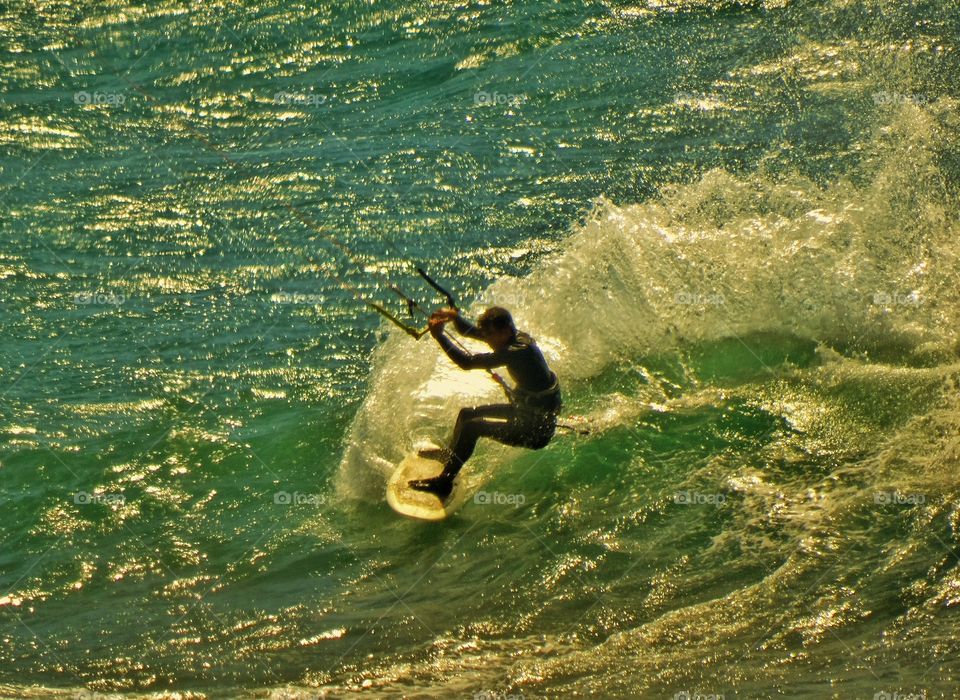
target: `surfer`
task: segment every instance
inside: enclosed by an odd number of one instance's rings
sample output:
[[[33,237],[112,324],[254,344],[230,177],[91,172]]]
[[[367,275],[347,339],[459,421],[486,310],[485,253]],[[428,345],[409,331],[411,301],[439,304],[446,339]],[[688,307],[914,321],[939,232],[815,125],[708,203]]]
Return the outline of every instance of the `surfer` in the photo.
[[[462,369],[490,369],[505,366],[516,386],[509,391],[511,403],[493,404],[461,409],[457,418],[450,449],[424,449],[419,455],[444,462],[443,471],[437,477],[409,481],[410,488],[434,493],[444,501],[450,496],[455,477],[472,454],[479,438],[486,437],[508,445],[539,449],[545,447],[554,435],[561,399],[557,375],[551,371],[531,336],[516,329],[511,314],[503,307],[489,307],[478,319],[476,325],[461,316],[456,308],[438,309],[429,319],[430,332],[450,359]],[[486,342],[494,352],[472,354],[456,346],[444,332],[445,323],[452,321],[460,335]]]

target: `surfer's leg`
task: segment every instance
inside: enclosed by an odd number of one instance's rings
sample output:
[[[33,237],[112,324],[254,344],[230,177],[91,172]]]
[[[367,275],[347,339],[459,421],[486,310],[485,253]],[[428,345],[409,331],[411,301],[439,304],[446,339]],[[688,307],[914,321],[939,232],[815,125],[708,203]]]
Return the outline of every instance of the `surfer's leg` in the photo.
[[[443,474],[453,478],[472,454],[480,437],[486,437],[510,444],[516,432],[514,424],[516,409],[512,404],[495,404],[461,409],[457,419],[451,444],[451,457],[447,460]]]
[[[515,415],[515,407],[510,404],[497,404],[461,409],[455,425],[449,456],[440,475],[429,479],[415,480],[408,482],[412,488],[431,492],[444,499],[451,493],[454,478],[472,454],[480,437],[487,437],[509,444],[520,444],[520,438],[513,419]]]
[[[430,479],[415,480],[408,482],[412,488],[431,492],[446,500],[451,492],[454,479],[474,451],[478,440],[482,437],[492,439],[507,445],[539,449],[547,445],[555,432],[556,419],[554,415],[521,410],[512,404],[494,404],[477,407],[464,408],[459,412],[449,453],[441,474]]]
[[[461,409],[455,424],[450,445],[456,445],[461,440],[465,423],[476,418],[499,416],[507,419],[510,407],[509,403],[465,408]],[[451,459],[453,452],[449,446],[440,448],[426,448],[419,451],[419,456],[446,463]],[[469,454],[461,460],[465,461]]]
[[[451,454],[447,461],[448,469],[455,475],[472,454],[479,437],[486,437],[507,445],[525,447],[531,449],[541,449],[549,443],[556,430],[556,414],[519,408],[513,404],[495,404],[461,410],[455,428],[451,448]]]

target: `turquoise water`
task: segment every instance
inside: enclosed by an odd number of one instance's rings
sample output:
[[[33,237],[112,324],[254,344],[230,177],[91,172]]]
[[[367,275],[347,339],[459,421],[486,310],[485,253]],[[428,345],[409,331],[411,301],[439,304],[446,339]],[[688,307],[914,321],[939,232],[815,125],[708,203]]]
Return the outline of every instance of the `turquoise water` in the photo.
[[[687,697],[953,697],[960,672],[958,304],[960,8],[942,1],[519,3],[58,2],[18,0],[0,7],[0,220],[4,342],[0,350],[0,696],[96,694],[172,697]],[[439,526],[397,518],[382,499],[390,467],[419,440],[445,440],[458,405],[499,398],[495,384],[455,370],[427,338],[416,343],[363,306],[358,295],[405,312],[386,285],[397,284],[427,307],[441,301],[415,276],[421,263],[472,308],[503,303],[538,340],[564,383],[567,420],[592,432],[562,435],[538,453],[483,444],[464,476],[460,510]]]

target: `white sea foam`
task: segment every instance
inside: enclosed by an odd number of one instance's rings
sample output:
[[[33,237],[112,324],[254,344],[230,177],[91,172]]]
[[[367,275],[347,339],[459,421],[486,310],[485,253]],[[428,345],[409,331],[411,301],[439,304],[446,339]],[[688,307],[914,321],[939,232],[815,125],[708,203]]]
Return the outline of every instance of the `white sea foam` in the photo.
[[[957,104],[945,99],[925,107],[904,103],[864,149],[870,151],[858,184],[846,179],[824,187],[798,175],[758,172],[744,177],[716,169],[693,184],[668,187],[658,199],[625,207],[600,199],[584,225],[572,231],[561,251],[541,261],[527,277],[498,279],[474,304],[473,312],[492,302],[512,309],[519,326],[533,334],[566,387],[582,386],[611,365],[686,344],[760,332],[784,333],[815,341],[842,353],[892,353],[906,363],[927,364],[952,361],[957,343],[957,304],[954,292],[960,224],[945,208],[945,181],[937,166],[941,152],[957,139],[950,126],[957,118]],[[428,337],[415,344],[401,333],[392,333],[375,353],[368,396],[355,418],[341,466],[340,487],[357,496],[379,495],[388,465],[397,462],[418,440],[446,440],[459,406],[504,400],[497,386],[481,372],[462,372],[446,359]],[[503,456],[505,450],[483,445],[478,465]],[[591,420],[607,425],[615,401]],[[637,416],[637,409],[619,411],[624,419]]]

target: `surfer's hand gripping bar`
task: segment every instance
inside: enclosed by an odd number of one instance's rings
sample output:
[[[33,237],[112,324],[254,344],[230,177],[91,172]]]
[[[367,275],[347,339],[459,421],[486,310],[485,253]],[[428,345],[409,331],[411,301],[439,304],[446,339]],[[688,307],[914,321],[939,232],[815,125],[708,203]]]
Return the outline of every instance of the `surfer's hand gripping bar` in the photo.
[[[441,326],[444,322],[453,320],[453,314],[440,310],[431,315],[427,328],[419,330],[404,323],[378,304],[367,301],[368,305],[416,340],[418,340],[432,330],[435,325]],[[417,267],[416,270],[420,277],[445,298],[450,309],[455,313],[459,311],[455,297],[437,282],[422,267]],[[391,285],[390,289],[406,303],[408,311],[412,318],[414,309],[426,313],[415,301],[395,286]],[[513,391],[502,377],[491,369],[486,369],[487,373],[502,389],[510,400],[513,400]],[[434,319],[442,316],[442,320],[438,325]]]

